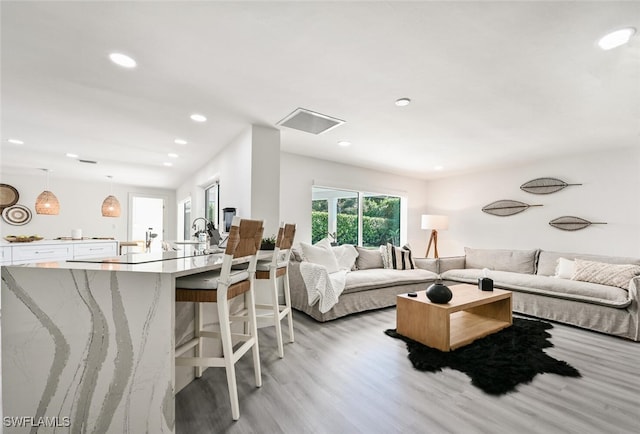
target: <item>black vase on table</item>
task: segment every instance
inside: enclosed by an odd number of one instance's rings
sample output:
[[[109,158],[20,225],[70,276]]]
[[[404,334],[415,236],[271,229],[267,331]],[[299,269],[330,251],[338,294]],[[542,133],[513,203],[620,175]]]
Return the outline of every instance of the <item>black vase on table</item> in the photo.
[[[431,285],[427,288],[426,293],[427,296],[431,302],[439,304],[446,304],[451,300],[453,295],[451,290],[447,286],[442,283],[442,280],[438,279]]]

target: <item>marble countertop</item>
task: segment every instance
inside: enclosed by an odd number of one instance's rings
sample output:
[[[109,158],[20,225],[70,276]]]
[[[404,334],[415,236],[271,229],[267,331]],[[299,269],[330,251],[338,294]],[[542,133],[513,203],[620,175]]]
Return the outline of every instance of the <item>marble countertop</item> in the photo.
[[[74,243],[72,244],[85,243],[103,243],[110,242],[108,243],[118,242],[114,239],[110,240],[104,239],[89,239],[75,240],[69,239],[59,240],[45,239],[37,241],[25,242],[16,242],[10,243],[3,239],[0,239],[0,246],[23,246],[46,245],[52,245],[67,244]]]
[[[167,257],[156,256],[157,260],[152,262],[132,263],[131,258],[136,256],[155,255],[138,253],[123,255],[115,257],[90,259],[83,261],[44,262],[33,264],[6,266],[23,268],[83,270],[94,271],[111,271],[168,274],[178,277],[195,273],[220,269],[223,261],[223,253],[203,254],[193,255],[189,252],[165,252]],[[272,258],[272,252],[266,251],[259,251],[258,259],[268,259]],[[154,258],[147,256],[148,260]]]

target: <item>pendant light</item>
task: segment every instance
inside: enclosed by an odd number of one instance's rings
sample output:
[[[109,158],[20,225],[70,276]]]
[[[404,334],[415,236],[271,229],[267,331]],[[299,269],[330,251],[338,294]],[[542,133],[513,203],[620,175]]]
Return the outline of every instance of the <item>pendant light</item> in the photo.
[[[113,185],[112,180],[112,176],[106,176],[111,180],[110,187],[110,193],[104,200],[101,208],[102,216],[107,217],[119,217],[121,212],[120,204],[117,198],[112,195]]]
[[[37,197],[35,205],[36,213],[44,215],[59,215],[60,206],[59,202],[57,198],[49,189],[49,169],[42,169],[46,174],[46,189]]]

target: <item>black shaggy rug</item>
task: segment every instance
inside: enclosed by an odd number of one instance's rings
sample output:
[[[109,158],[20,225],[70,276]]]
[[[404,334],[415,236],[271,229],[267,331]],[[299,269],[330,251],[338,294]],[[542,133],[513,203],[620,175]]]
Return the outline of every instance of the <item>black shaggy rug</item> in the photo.
[[[501,395],[515,390],[517,385],[531,382],[537,374],[552,373],[563,376],[580,377],[579,371],[563,361],[557,360],[546,354],[542,349],[554,346],[549,340],[551,336],[546,330],[551,329],[553,325],[540,321],[514,318],[512,326],[450,352],[444,352],[426,346],[397,333],[395,329],[385,330],[386,335],[406,341],[409,357],[415,369],[422,371],[436,372],[448,367],[465,373],[472,379],[472,384],[491,395]]]

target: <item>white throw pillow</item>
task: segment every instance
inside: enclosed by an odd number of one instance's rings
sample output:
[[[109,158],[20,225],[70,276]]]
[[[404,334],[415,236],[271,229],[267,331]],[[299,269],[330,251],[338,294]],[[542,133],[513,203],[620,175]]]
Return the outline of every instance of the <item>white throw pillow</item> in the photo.
[[[560,257],[558,258],[555,275],[554,277],[558,278],[567,279],[571,279],[574,274],[575,270],[575,262],[576,261]]]
[[[576,259],[575,273],[572,277],[573,280],[584,281],[603,285],[614,286],[628,290],[630,281],[634,278],[640,275],[640,265],[630,264],[614,264]]]
[[[382,245],[379,247],[380,253],[382,258],[383,266],[386,269],[390,268],[389,263],[389,257],[387,247],[386,245]]]
[[[339,246],[331,247],[336,257],[340,269],[353,270],[355,266],[355,261],[359,254],[355,247],[349,244],[345,244]]]
[[[327,273],[333,273],[339,270],[340,268],[335,255],[328,240],[329,239],[324,239],[313,245],[302,242],[300,244],[305,260],[309,262],[324,266],[327,270]]]

